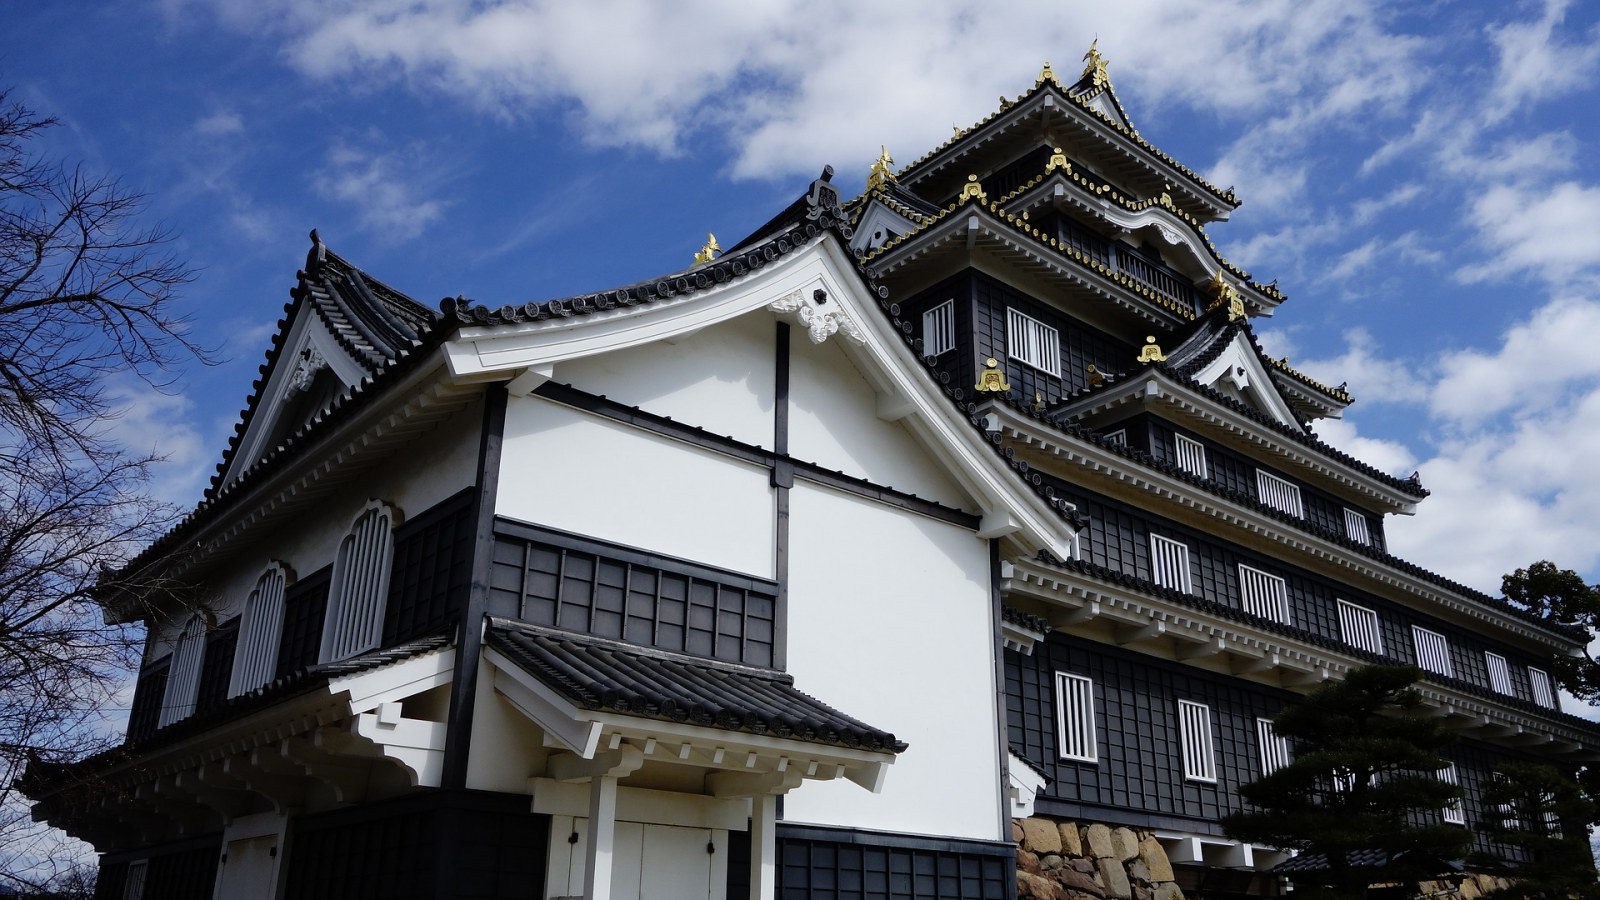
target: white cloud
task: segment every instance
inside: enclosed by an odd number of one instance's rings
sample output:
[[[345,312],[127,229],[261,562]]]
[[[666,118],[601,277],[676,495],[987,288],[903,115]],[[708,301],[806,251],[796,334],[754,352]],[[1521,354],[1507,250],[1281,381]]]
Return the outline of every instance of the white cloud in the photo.
[[[158,389],[135,378],[129,377],[111,385],[107,393],[108,407],[113,410],[106,421],[109,434],[132,454],[160,457],[151,469],[150,493],[155,499],[185,508],[197,500],[211,472],[213,442],[194,421],[195,404],[183,395]]]
[[[431,178],[424,176],[420,165],[395,153],[374,154],[346,145],[339,145],[331,152],[327,171],[317,174],[315,185],[325,196],[348,205],[366,228],[382,240],[399,242],[416,238],[432,222],[442,216],[442,202],[421,196]]]
[[[1539,192],[1503,184],[1488,188],[1472,204],[1474,220],[1478,225],[1484,250],[1493,257],[1486,262],[1462,268],[1458,276],[1464,281],[1473,282],[1524,272],[1554,283],[1562,283],[1600,267],[1600,188],[1567,180]]]
[[[1522,417],[1558,407],[1573,389],[1589,384],[1600,375],[1600,354],[1593,349],[1600,344],[1600,301],[1579,297],[1562,297],[1547,303],[1525,320],[1509,328],[1495,352],[1468,349],[1445,356],[1439,363],[1440,377],[1431,392],[1429,406],[1434,416],[1454,425],[1472,427],[1486,419],[1507,413]]]
[[[1491,122],[1506,117],[1520,106],[1554,98],[1592,85],[1600,63],[1600,29],[1573,38],[1557,33],[1564,22],[1570,0],[1547,0],[1538,19],[1488,28],[1488,34],[1498,56],[1496,78],[1485,114]]]
[[[1329,386],[1343,383],[1363,407],[1399,403],[1416,403],[1425,400],[1429,392],[1428,385],[1407,360],[1384,356],[1374,336],[1365,328],[1354,328],[1344,332],[1345,352],[1335,357],[1294,359],[1293,366]],[[1397,468],[1381,467],[1388,471],[1408,473],[1415,465],[1415,460],[1399,464]],[[1360,458],[1365,458],[1349,448],[1344,448]],[[1324,428],[1333,423],[1323,423],[1320,427]]]
[[[194,128],[195,132],[201,135],[210,137],[230,135],[244,133],[244,123],[242,117],[236,113],[230,112],[219,112],[204,117],[196,121]]]

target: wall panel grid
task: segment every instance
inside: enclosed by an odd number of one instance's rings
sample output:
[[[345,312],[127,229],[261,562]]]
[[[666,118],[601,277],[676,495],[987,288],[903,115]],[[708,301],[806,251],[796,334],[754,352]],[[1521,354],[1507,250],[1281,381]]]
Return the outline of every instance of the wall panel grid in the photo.
[[[1385,651],[1378,613],[1371,609],[1339,599],[1337,603],[1339,621],[1342,639],[1347,643],[1359,649],[1382,655]]]
[[[1061,758],[1087,762],[1098,762],[1092,680],[1086,677],[1057,671],[1058,751]]]
[[[380,643],[393,553],[393,526],[397,516],[388,505],[373,502],[358,518],[340,545],[334,563],[323,641],[319,658],[323,661],[339,660],[376,647]]]
[[[954,300],[948,300],[927,310],[922,316],[923,352],[924,356],[938,356],[954,348],[955,344],[955,331]]]
[[[1106,443],[1119,446],[1127,446],[1127,431],[1124,427],[1114,430],[1103,433],[1102,438]]]
[[[1192,586],[1187,545],[1179,541],[1153,534],[1150,536],[1151,550],[1152,579],[1156,584],[1185,593],[1192,593]]]
[[[121,895],[121,900],[143,900],[148,867],[148,860],[137,860],[128,864],[126,877]]]
[[[1446,637],[1436,632],[1414,625],[1412,628],[1413,640],[1417,656],[1417,664],[1424,669],[1450,678],[1454,675],[1449,643]]]
[[[1466,817],[1462,798],[1458,797],[1451,800],[1442,810],[1443,821],[1449,824],[1466,825]],[[1437,777],[1444,783],[1456,786],[1460,784],[1454,762],[1450,763],[1437,771]]]
[[[1362,544],[1371,544],[1367,520],[1364,514],[1346,507],[1343,511],[1346,533],[1351,540]]]
[[[1217,782],[1217,767],[1212,734],[1211,712],[1208,706],[1188,700],[1178,700],[1178,708],[1185,779],[1212,782]]]
[[[1508,663],[1504,656],[1485,650],[1485,661],[1491,688],[1496,692],[1508,695],[1513,694],[1513,690]]]
[[[1241,603],[1244,611],[1283,624],[1292,624],[1285,579],[1240,563],[1239,571]]]
[[[255,689],[273,680],[276,674],[279,646],[283,623],[284,605],[288,574],[281,564],[274,562],[262,573],[248,599],[242,616],[232,676],[228,690],[228,697],[234,697]]]
[[[204,621],[196,614],[186,623],[176,643],[171,656],[172,661],[166,683],[158,727],[162,727],[185,718],[193,712],[197,697],[205,646],[204,633]]]
[[[1007,309],[1007,338],[1008,354],[1011,359],[1028,365],[1050,375],[1060,377],[1060,342],[1057,330],[1015,309]]]
[[[1204,445],[1197,441],[1180,434],[1175,434],[1175,452],[1177,464],[1181,469],[1203,478],[1211,478]]]
[[[1260,775],[1266,776],[1289,764],[1291,760],[1291,751],[1288,739],[1277,734],[1272,719],[1257,718],[1257,734],[1260,765],[1259,769]]]
[[[1529,665],[1528,671],[1534,702],[1549,709],[1557,706],[1550,676],[1544,671]]]
[[[1304,514],[1300,489],[1297,485],[1263,470],[1257,469],[1257,488],[1260,501],[1266,505],[1296,517],[1303,518]]]

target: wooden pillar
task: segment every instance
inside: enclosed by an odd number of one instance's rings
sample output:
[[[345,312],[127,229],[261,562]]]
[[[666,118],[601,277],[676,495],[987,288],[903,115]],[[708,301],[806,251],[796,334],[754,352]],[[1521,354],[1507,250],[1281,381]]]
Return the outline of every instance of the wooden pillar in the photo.
[[[584,897],[588,900],[609,900],[612,896],[612,879],[615,845],[615,821],[617,790],[617,777],[597,774],[591,781],[589,812],[589,833],[585,860]]]
[[[768,793],[755,795],[752,799],[752,809],[750,839],[750,861],[749,900],[775,900],[777,862],[775,850],[776,795]]]

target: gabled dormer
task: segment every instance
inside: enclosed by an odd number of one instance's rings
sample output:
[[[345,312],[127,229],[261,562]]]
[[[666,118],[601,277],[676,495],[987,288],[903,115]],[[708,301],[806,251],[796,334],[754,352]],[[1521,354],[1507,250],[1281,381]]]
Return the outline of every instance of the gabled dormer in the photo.
[[[224,486],[273,453],[301,429],[338,403],[354,385],[380,372],[407,354],[433,323],[436,313],[371,277],[327,249],[313,229],[312,245],[261,371],[214,482],[214,488]]]

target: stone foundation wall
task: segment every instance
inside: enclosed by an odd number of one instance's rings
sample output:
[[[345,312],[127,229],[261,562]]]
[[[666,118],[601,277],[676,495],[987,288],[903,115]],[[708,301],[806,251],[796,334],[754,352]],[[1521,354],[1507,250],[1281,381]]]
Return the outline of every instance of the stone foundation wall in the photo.
[[[1162,846],[1151,834],[1129,828],[1061,821],[1035,817],[1011,822],[1013,837],[1018,843],[1018,897],[1036,900],[1183,900],[1183,893],[1175,882],[1173,869]]]

